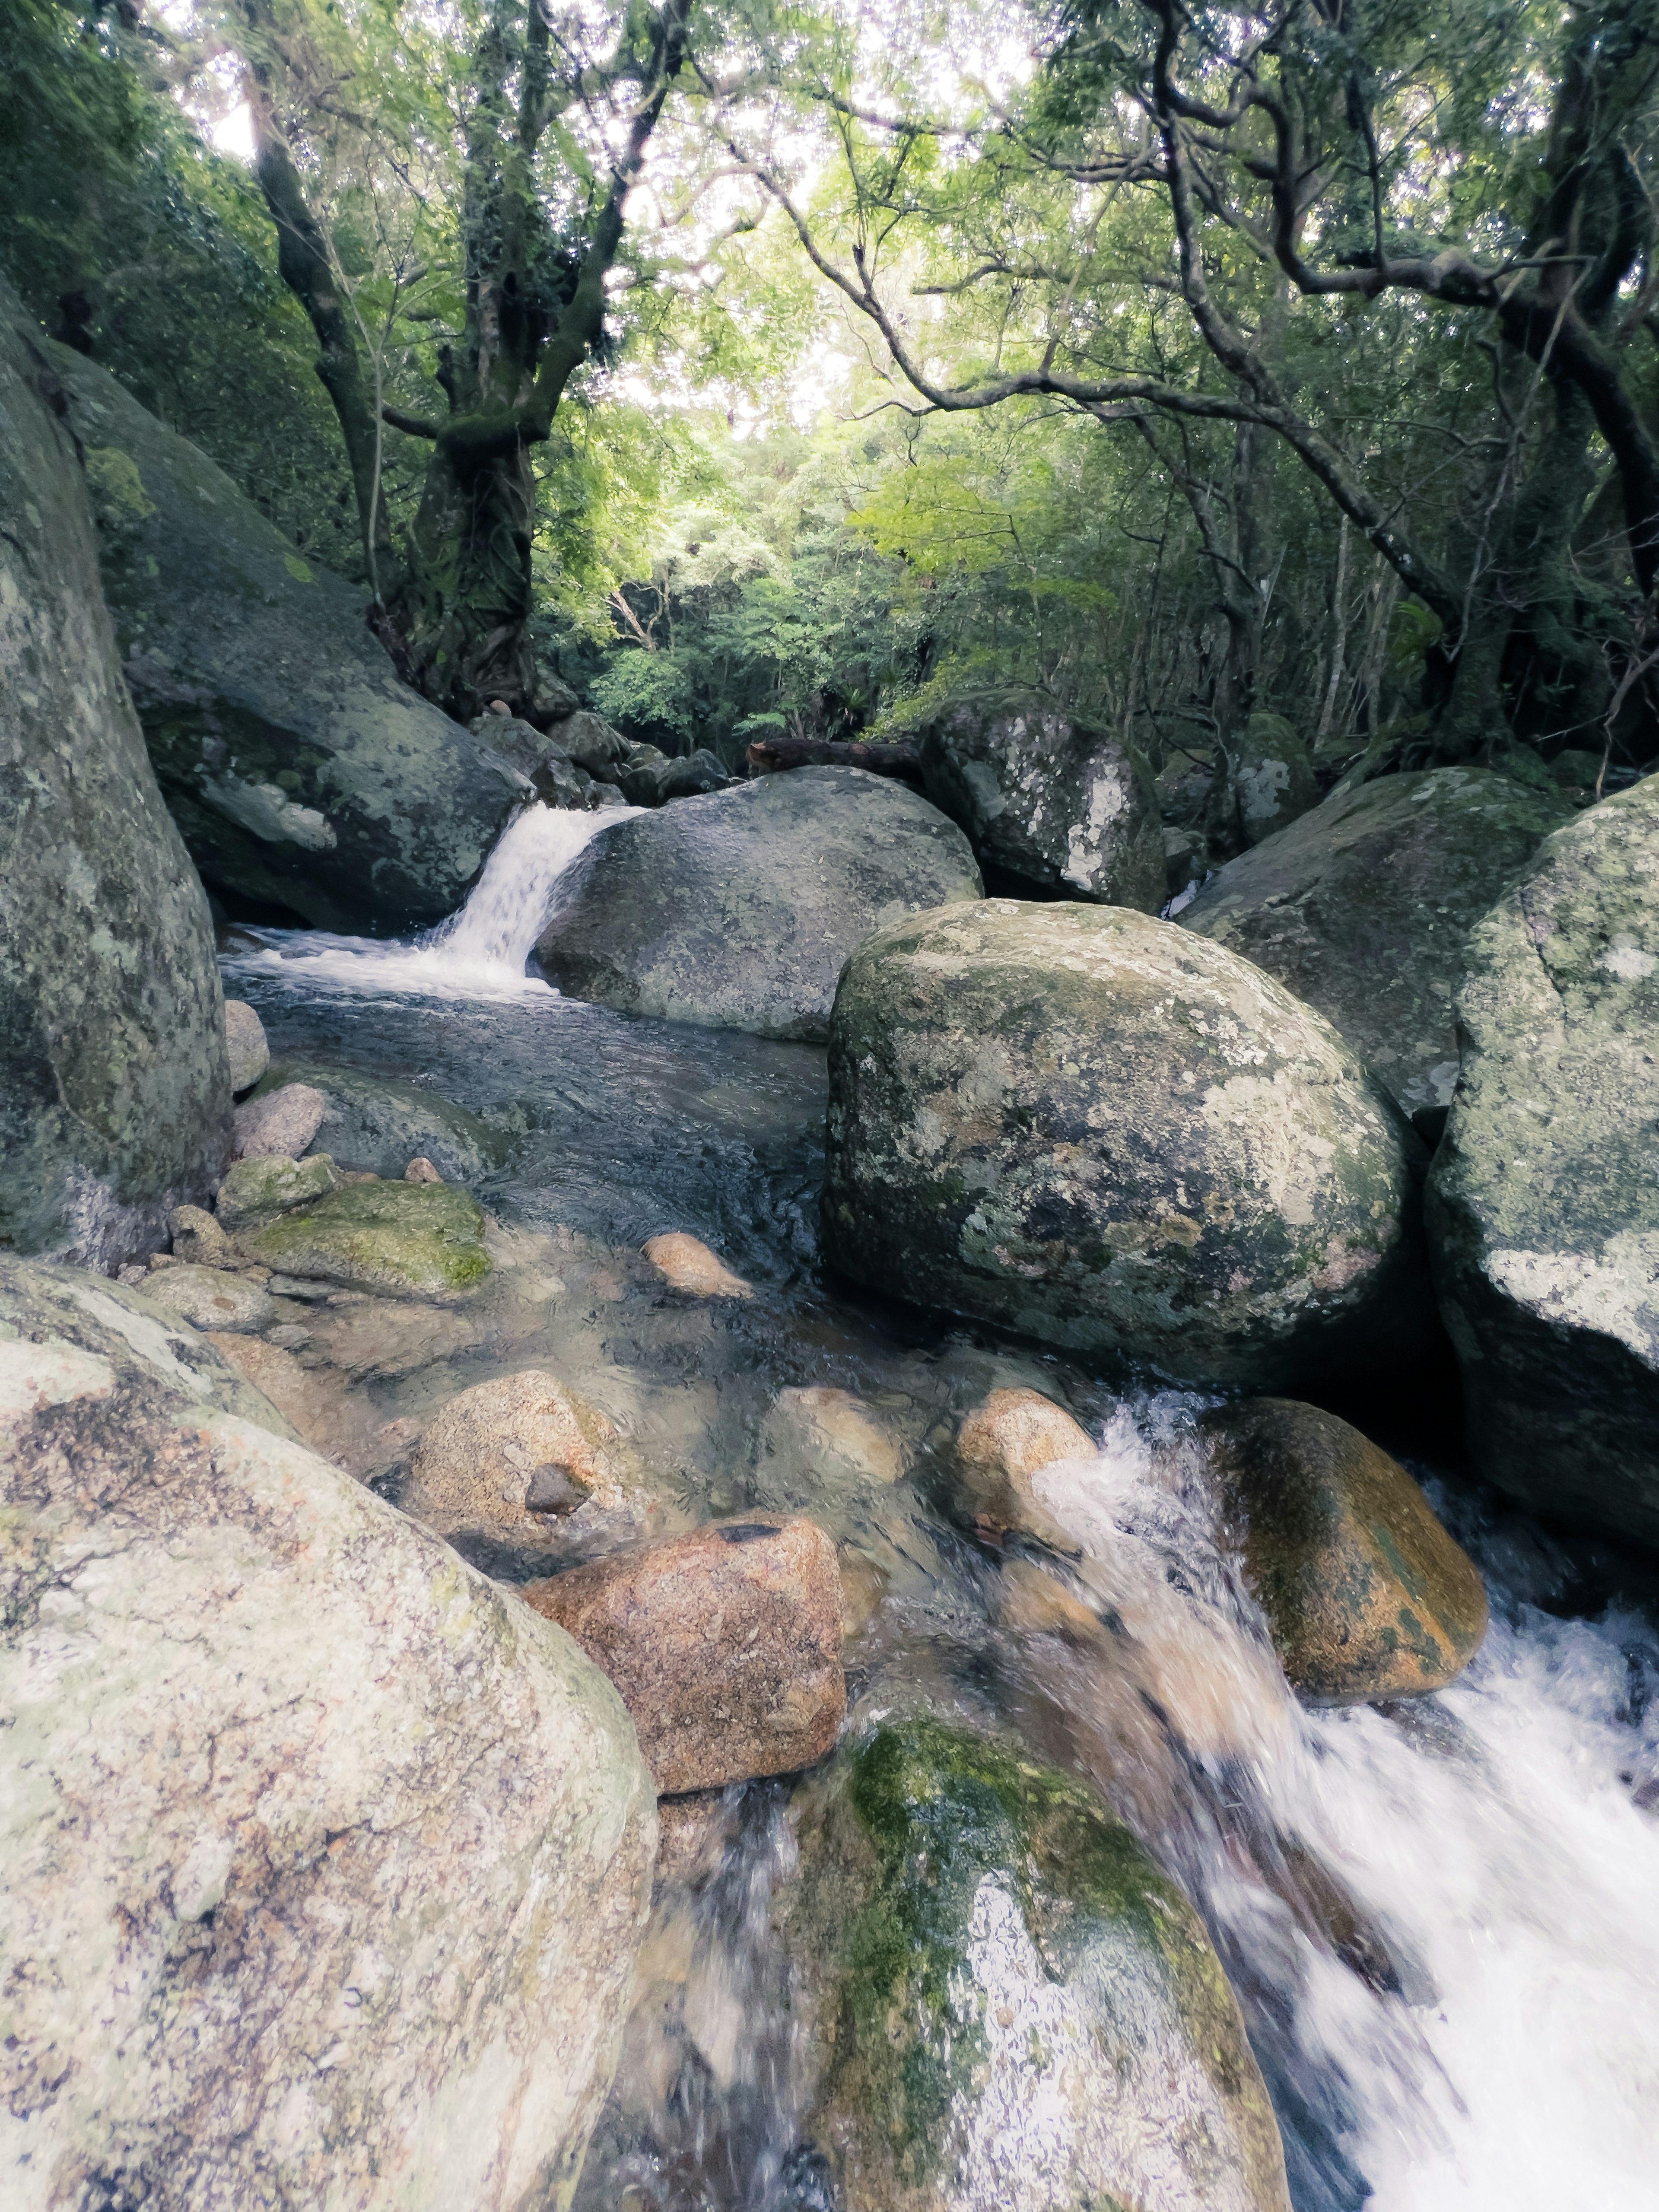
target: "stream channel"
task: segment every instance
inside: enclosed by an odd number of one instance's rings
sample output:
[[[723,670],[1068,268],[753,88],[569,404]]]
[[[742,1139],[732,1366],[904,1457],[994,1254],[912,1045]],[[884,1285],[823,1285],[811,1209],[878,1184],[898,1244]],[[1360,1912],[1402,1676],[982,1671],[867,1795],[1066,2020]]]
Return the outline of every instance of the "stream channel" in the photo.
[[[1188,1473],[1194,1396],[1135,1390],[1036,1347],[874,1301],[822,1273],[815,1257],[826,1070],[819,1048],[629,1017],[563,999],[524,970],[570,859],[612,819],[534,808],[509,829],[462,914],[413,946],[237,927],[224,952],[227,991],[257,1006],[275,1056],[404,1078],[483,1117],[511,1148],[477,1191],[519,1257],[459,1321],[357,1363],[352,1390],[391,1437],[490,1376],[544,1364],[614,1418],[652,1468],[676,1527],[747,1510],[805,1511],[836,1539],[851,1598],[848,1728],[916,1703],[1000,1732],[1094,1783],[1199,1906],[1234,1984],[1279,2118],[1296,2211],[1653,2212],[1659,2194],[1659,1613],[1608,1559],[1565,1547],[1470,1486],[1447,1421],[1377,1435],[1408,1462],[1488,1579],[1493,1624],[1477,1660],[1449,1691],[1385,1709],[1303,1710],[1285,1689],[1255,1611],[1212,1543]],[[622,2073],[588,2156],[579,2212],[829,2212],[821,2173],[799,2142],[803,2069],[768,1924],[793,1856],[789,1787],[774,1781],[729,1790],[706,1823],[704,1874],[647,1944]],[[1043,1501],[1083,1544],[1082,1581],[1120,1630],[1110,1669],[1004,1626],[997,1559],[953,1517],[938,1447],[988,1389],[1024,1384],[1066,1403],[1099,1442],[1099,1456],[1045,1471]],[[816,1449],[774,1411],[779,1391],[810,1385],[855,1392],[893,1442],[890,1480]],[[755,1286],[748,1303],[666,1296],[638,1249],[665,1229],[694,1233]],[[970,2212],[1042,2212],[1042,2098],[1034,2089],[1011,2100],[1005,2156]],[[1043,2001],[1027,1979],[1008,1990],[1022,2032]],[[507,1553],[478,1563],[507,1580],[549,1570]]]

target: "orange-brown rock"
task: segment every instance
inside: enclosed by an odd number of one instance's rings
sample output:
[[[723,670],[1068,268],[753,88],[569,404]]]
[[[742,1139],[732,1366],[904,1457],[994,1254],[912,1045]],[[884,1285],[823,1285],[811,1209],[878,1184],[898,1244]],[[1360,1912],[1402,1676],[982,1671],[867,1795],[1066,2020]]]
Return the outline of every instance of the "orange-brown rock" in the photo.
[[[660,1793],[684,1792],[799,1769],[815,1762],[834,1745],[846,1707],[841,1660],[842,1595],[833,1543],[812,1522],[761,1516],[717,1522],[666,1541],[630,1547],[524,1589],[526,1601],[571,1633],[617,1686],[635,1723],[642,1752]]]
[[[748,1298],[753,1296],[751,1285],[728,1269],[706,1243],[685,1232],[668,1232],[651,1237],[642,1248],[644,1255],[672,1287],[695,1296]]]
[[[995,1389],[964,1419],[957,1437],[957,1455],[963,1483],[965,1504],[987,1535],[997,1536],[1016,1528],[1068,1549],[1074,1547],[1039,1504],[1033,1491],[1033,1479],[1042,1468],[1064,1459],[1094,1459],[1097,1449],[1085,1430],[1060,1406],[1032,1389]]]
[[[552,1524],[592,1500],[606,1509],[628,1503],[629,1488],[621,1438],[608,1419],[545,1370],[529,1370],[482,1383],[447,1401],[423,1433],[411,1455],[411,1483],[404,1501],[408,1510],[451,1537],[461,1528],[481,1528],[524,1538],[546,1537]]]
[[[1263,1398],[1223,1408],[1205,1424],[1229,1535],[1242,1549],[1246,1580],[1264,1612],[1286,1675],[1296,1689],[1314,1701],[1342,1703],[1430,1692],[1450,1681],[1476,1653],[1488,1625],[1488,1606],[1481,1578],[1405,1468],[1338,1417],[1297,1401]]]

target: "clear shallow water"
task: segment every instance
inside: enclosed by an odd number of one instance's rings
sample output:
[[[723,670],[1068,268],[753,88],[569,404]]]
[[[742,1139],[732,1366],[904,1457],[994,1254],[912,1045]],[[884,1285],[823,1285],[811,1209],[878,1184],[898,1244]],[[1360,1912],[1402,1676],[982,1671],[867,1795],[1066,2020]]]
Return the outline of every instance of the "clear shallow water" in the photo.
[[[1575,1561],[1448,1480],[1439,1502],[1489,1576],[1494,1626],[1477,1662],[1449,1692],[1386,1710],[1308,1714],[1287,1693],[1252,1607],[1213,1548],[1185,1441],[1194,1401],[1115,1399],[1102,1378],[1033,1349],[878,1306],[818,1276],[815,1254],[824,1066],[816,1049],[631,1018],[563,1000],[521,970],[557,895],[557,868],[610,818],[521,816],[456,923],[409,948],[270,932],[227,962],[227,987],[260,1007],[275,1050],[416,1079],[513,1134],[512,1162],[480,1192],[502,1222],[561,1253],[556,1297],[481,1305],[470,1338],[424,1368],[373,1370],[353,1386],[380,1418],[423,1417],[453,1389],[544,1358],[629,1427],[689,1519],[760,1506],[810,1510],[832,1530],[872,1603],[848,1652],[855,1717],[921,1696],[1091,1778],[1194,1897],[1224,1955],[1279,2112],[1297,2212],[1370,2204],[1380,2212],[1647,2212],[1659,2206],[1659,1638],[1638,1610],[1573,1618]],[[813,2212],[830,2200],[799,2133],[808,2087],[769,1932],[770,1899],[793,1865],[788,1790],[768,1784],[728,1796],[719,1865],[671,1908],[645,1958],[641,2018],[672,1984],[693,2020],[678,2071],[637,2037],[589,2160],[581,2210]],[[1099,1457],[1046,1472],[1044,1504],[1083,1546],[1085,1594],[1126,1625],[1109,1669],[1010,1626],[1001,1566],[954,1524],[938,1441],[988,1389],[1030,1382],[1066,1401],[1103,1443]],[[897,1437],[911,1472],[894,1487],[833,1471],[777,1425],[778,1392],[807,1383],[854,1391]],[[690,1312],[664,1299],[635,1256],[645,1237],[669,1226],[702,1235],[757,1285],[753,1303]]]

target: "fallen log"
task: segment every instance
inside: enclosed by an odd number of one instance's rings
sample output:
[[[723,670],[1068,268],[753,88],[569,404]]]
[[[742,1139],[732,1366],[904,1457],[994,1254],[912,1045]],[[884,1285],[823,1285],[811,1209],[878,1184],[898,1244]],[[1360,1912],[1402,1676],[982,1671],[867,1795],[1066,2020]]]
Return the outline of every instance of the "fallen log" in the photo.
[[[849,766],[921,785],[920,757],[912,746],[900,743],[885,744],[778,736],[757,740],[748,747],[746,757],[751,772],[775,773],[810,765]]]

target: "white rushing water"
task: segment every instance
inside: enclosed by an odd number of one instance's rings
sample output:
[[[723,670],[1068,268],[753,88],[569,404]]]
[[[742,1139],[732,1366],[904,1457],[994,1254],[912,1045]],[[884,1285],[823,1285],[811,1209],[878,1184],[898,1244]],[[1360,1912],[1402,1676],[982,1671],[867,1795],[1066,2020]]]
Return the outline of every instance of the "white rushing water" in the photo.
[[[462,909],[434,929],[410,941],[355,938],[321,932],[250,932],[262,949],[233,955],[224,964],[234,971],[276,973],[299,986],[470,1000],[556,999],[559,994],[541,978],[526,975],[526,962],[557,908],[559,880],[594,836],[640,810],[617,806],[589,812],[551,809],[538,802],[520,812],[500,838]]]
[[[1213,1556],[1206,1571],[1200,1517],[1182,1504],[1165,1432],[1119,1418],[1098,1460],[1044,1470],[1037,1495],[1091,1555],[1085,1565],[1134,1634],[1156,1647],[1171,1630],[1205,1662],[1157,1685],[1202,1766],[1213,1754],[1217,1668],[1235,1689],[1231,1788],[1255,1796],[1271,1824],[1335,1874],[1405,1967],[1405,1995],[1378,1992],[1301,1933],[1282,1904],[1222,1848],[1200,1845],[1201,1902],[1244,1981],[1275,1990],[1291,2008],[1279,2075],[1320,2107],[1343,2154],[1370,2189],[1370,2212],[1650,2212],[1659,2206],[1659,1812],[1642,1809],[1659,1791],[1659,1637],[1638,1616],[1562,1621],[1494,1588],[1494,1623],[1476,1661],[1446,1692],[1394,1708],[1304,1712],[1283,1687],[1264,1705],[1261,1634]]]

